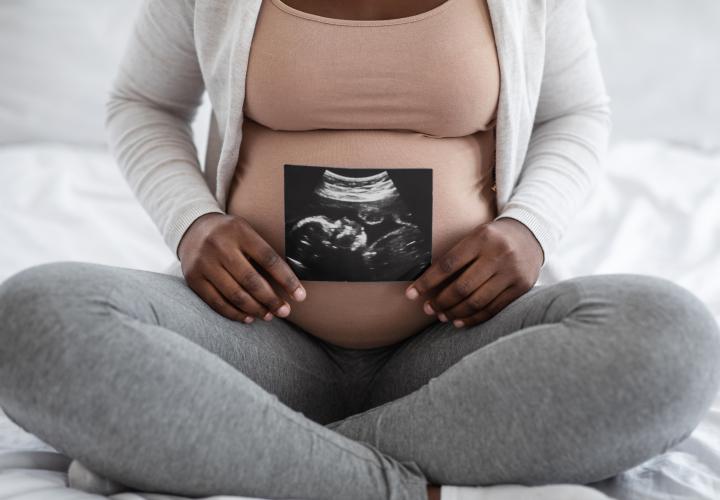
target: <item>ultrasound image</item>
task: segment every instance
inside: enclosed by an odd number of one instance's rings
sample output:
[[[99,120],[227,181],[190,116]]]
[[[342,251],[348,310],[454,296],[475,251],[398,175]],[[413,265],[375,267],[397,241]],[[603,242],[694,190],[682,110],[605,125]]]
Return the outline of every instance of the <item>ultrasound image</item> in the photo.
[[[285,222],[285,258],[299,279],[311,281],[413,281],[431,264],[432,225],[432,168],[393,168],[389,169],[351,168],[336,168],[285,164],[284,169]]]

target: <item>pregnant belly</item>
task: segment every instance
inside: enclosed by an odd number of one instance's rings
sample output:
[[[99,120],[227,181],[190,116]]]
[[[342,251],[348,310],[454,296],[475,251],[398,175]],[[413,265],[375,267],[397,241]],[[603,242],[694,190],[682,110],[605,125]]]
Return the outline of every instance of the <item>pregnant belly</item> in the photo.
[[[409,301],[403,290],[431,264],[476,226],[492,220],[496,214],[492,175],[494,163],[494,138],[492,132],[481,132],[461,138],[438,138],[410,131],[392,130],[346,130],[274,131],[245,117],[238,165],[228,193],[227,213],[242,216],[290,264],[308,292],[303,303],[292,302],[279,285],[271,280],[272,287],[291,304],[292,313],[286,318],[312,335],[339,346],[362,349],[394,344],[413,335],[436,320],[422,311],[422,301]]]

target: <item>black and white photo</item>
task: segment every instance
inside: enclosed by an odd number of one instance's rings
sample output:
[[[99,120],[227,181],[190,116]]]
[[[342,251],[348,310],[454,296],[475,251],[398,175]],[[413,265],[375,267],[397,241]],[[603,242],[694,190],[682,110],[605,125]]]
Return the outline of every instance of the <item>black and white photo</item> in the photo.
[[[432,168],[337,168],[286,164],[284,168],[285,204],[285,247],[286,259],[300,279],[315,281],[407,281],[416,279],[431,263],[432,224]]]

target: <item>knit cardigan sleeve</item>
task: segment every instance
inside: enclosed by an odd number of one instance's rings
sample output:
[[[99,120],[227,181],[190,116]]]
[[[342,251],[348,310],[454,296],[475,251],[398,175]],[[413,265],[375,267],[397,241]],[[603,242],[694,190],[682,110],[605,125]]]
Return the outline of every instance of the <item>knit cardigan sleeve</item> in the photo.
[[[535,119],[524,163],[509,200],[497,218],[514,218],[527,226],[538,240],[543,251],[545,264],[575,215],[589,196],[600,176],[611,129],[609,99],[601,71],[585,0],[550,0],[546,29],[546,40],[544,68]]]
[[[194,0],[146,0],[142,5],[107,103],[106,124],[109,147],[122,173],[138,200],[160,231],[167,245],[177,256],[177,247],[185,231],[195,219],[206,213],[223,212],[203,176],[192,134],[191,123],[201,103],[204,85],[197,57],[193,32]]]

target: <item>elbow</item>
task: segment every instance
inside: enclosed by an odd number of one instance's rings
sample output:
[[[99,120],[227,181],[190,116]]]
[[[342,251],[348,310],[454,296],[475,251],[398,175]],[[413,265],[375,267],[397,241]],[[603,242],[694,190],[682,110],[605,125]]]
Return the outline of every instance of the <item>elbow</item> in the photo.
[[[566,140],[570,140],[587,149],[593,151],[597,161],[601,161],[601,156],[608,147],[613,125],[612,118],[611,98],[603,92],[554,114],[545,114],[543,118],[536,117],[530,142],[543,142],[547,139],[562,137]]]
[[[114,136],[113,131],[118,115],[126,104],[126,102],[118,92],[114,86],[108,94],[105,103],[104,126],[105,134],[108,144],[110,150],[113,151],[115,146],[113,138]]]
[[[592,120],[595,124],[596,132],[596,147],[598,151],[598,163],[602,164],[606,153],[609,147],[610,138],[613,128],[613,120],[611,102],[611,97],[607,94],[603,92],[584,112],[588,120]]]
[[[108,133],[113,121],[117,114],[118,110],[122,105],[122,101],[118,96],[111,92],[105,102],[105,109],[104,122],[106,133]]]
[[[119,117],[132,103],[131,99],[115,84],[108,93],[105,102],[105,108],[104,123],[106,134],[110,134]]]
[[[105,105],[104,128],[107,144],[111,154],[117,158],[117,150],[121,142],[121,137],[124,136],[129,122],[124,117],[130,113],[134,103],[115,87],[113,87],[106,98]]]
[[[589,117],[596,120],[605,130],[608,138],[612,131],[613,125],[612,109],[611,104],[612,100],[608,94],[604,93],[600,95],[600,96],[593,100],[591,104],[581,112],[586,113]]]
[[[547,122],[556,121],[560,121],[564,119],[571,119],[574,117],[579,117],[593,120],[605,127],[609,132],[612,127],[612,116],[611,99],[609,95],[605,93],[601,93],[567,107],[556,109],[554,113],[538,110],[535,121],[535,125],[541,125]]]

